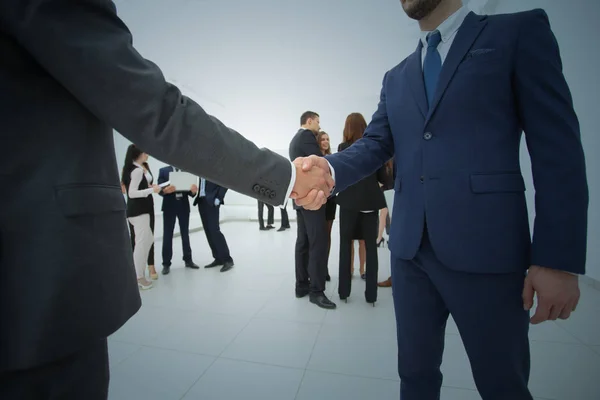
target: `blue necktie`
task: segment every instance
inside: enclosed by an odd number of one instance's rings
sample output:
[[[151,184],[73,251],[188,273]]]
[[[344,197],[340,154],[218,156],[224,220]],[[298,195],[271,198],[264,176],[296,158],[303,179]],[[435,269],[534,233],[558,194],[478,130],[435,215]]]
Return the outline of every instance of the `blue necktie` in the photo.
[[[436,30],[428,35],[427,40],[428,45],[423,67],[424,80],[429,106],[431,107],[434,97],[440,74],[442,67],[441,57],[437,49],[437,48],[441,41],[441,36],[440,32]]]

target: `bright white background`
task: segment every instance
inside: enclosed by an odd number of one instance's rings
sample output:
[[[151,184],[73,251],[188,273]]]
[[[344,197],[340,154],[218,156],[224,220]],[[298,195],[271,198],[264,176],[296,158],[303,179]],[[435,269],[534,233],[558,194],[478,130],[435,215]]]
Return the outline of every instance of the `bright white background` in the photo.
[[[368,120],[376,107],[382,78],[385,72],[416,49],[419,34],[417,24],[405,16],[397,0],[117,0],[118,13],[132,31],[136,48],[146,57],[159,65],[167,77],[208,111],[258,144],[286,156],[289,141],[298,128],[300,113],[309,109],[321,114],[322,129],[330,133],[333,149],[340,141],[345,117],[352,112],[361,112]],[[597,77],[600,68],[599,31],[596,18],[600,13],[600,2],[585,0],[471,0],[468,5],[477,12],[487,14],[511,12],[541,7],[547,11],[561,48],[565,74],[572,90],[575,104],[580,120],[584,146],[586,151],[591,199],[588,256],[588,274],[600,280],[600,202],[599,160],[600,141],[597,132],[599,126],[600,82]],[[225,216],[248,218],[256,216],[256,202],[231,191],[226,198]],[[533,188],[527,151],[523,145],[522,167],[527,182],[531,218],[533,218]],[[117,158],[122,163],[128,142],[115,132]],[[151,158],[151,167],[156,173],[164,164]]]

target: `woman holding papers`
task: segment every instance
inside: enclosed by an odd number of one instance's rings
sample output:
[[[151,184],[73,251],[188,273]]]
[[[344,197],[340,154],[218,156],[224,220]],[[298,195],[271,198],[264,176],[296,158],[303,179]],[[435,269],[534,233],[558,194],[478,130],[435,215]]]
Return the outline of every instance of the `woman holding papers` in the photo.
[[[154,241],[153,231],[151,227],[151,217],[154,212],[154,207],[152,193],[158,193],[161,188],[157,185],[153,185],[153,177],[151,173],[142,166],[148,160],[148,155],[132,144],[128,148],[125,159],[122,175],[122,181],[127,189],[127,215],[129,223],[133,226],[135,237],[134,262],[139,288],[143,290],[152,288],[152,283],[145,276],[145,272],[148,256]]]

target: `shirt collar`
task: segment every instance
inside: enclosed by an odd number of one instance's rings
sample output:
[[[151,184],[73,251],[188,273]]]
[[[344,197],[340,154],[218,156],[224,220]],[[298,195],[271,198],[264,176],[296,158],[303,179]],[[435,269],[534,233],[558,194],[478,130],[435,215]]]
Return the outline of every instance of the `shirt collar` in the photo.
[[[446,43],[458,30],[460,28],[470,11],[467,7],[463,5],[462,7],[449,17],[441,24],[437,28],[441,35],[442,42]],[[421,31],[421,41],[424,47],[427,48],[427,37],[432,31]]]
[[[137,162],[133,162],[134,165],[140,168],[144,169],[144,167],[138,163]]]

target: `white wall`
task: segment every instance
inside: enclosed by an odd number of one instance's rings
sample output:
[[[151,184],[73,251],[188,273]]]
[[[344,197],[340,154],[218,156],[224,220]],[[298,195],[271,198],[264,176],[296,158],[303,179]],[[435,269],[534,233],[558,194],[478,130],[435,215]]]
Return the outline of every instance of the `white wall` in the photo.
[[[586,158],[590,195],[587,275],[600,281],[600,160],[598,156],[600,149],[600,137],[597,132],[600,125],[600,80],[598,76],[600,69],[600,30],[597,19],[600,14],[600,1],[578,0],[566,1],[560,0],[491,0],[489,12],[502,13],[528,10],[535,8],[542,8],[548,13],[552,27],[560,47],[565,75],[572,92],[575,108],[580,121],[582,137]],[[531,220],[534,216],[533,198],[534,192],[529,159],[524,142],[522,148],[522,167],[527,181],[529,205]]]

